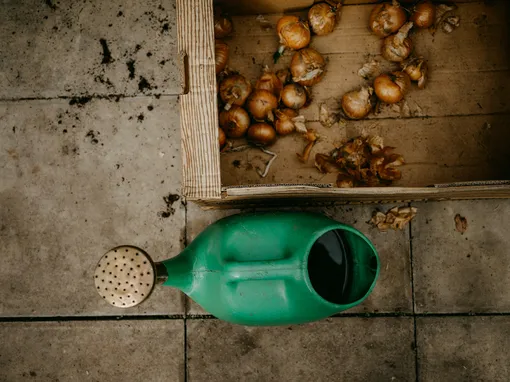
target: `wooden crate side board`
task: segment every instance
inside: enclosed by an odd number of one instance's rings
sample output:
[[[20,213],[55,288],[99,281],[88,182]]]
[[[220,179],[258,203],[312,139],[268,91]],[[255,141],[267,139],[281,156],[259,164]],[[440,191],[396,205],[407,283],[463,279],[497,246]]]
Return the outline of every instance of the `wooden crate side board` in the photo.
[[[183,87],[185,93],[180,98],[181,122],[181,134],[183,165],[182,194],[190,198],[219,199],[221,195],[221,181],[218,142],[218,120],[216,90],[214,47],[213,7],[213,0],[177,0],[178,49],[184,60],[184,79],[186,83]]]

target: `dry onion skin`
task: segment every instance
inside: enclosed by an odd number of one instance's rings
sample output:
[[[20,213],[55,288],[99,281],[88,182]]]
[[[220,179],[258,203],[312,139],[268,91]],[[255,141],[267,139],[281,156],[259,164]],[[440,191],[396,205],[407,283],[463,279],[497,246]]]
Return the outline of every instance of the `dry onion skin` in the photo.
[[[255,120],[260,121],[264,121],[266,120],[273,121],[274,119],[273,111],[278,107],[278,100],[271,91],[260,89],[256,89],[258,90],[254,90],[248,98],[246,106],[249,112]]]
[[[325,35],[332,33],[336,25],[338,18],[338,11],[341,6],[340,4],[334,7],[328,4],[323,2],[324,3],[317,3],[311,7],[308,13],[308,21],[310,26],[312,30],[315,34],[320,36]]]
[[[273,72],[266,68],[264,72],[257,82],[255,87],[256,89],[267,90],[271,92],[279,99],[281,92],[283,88],[283,85],[279,77]]]
[[[404,72],[391,72],[393,73],[379,75],[374,81],[374,89],[377,96],[383,102],[390,104],[394,104],[400,102],[409,89],[411,83],[409,75]]]
[[[291,60],[290,69],[294,82],[298,83],[303,86],[312,86],[321,81],[325,73],[326,62],[321,54],[312,48],[306,48],[299,51],[295,52]]]
[[[222,12],[220,8],[216,8],[214,14],[214,32],[215,38],[222,38],[226,37],[232,33],[233,29],[233,24],[231,18],[226,15]]]
[[[250,126],[247,133],[247,136],[250,141],[256,145],[265,146],[271,145],[276,139],[276,132],[272,126],[266,123],[257,123]]]
[[[229,49],[228,45],[224,42],[220,40],[216,40],[215,43],[215,60],[216,74],[218,74],[224,70],[228,62],[229,54]]]
[[[356,120],[365,118],[371,112],[373,107],[372,96],[374,91],[372,87],[363,87],[358,90],[354,90],[347,93],[342,97],[341,103],[344,113],[348,118]]]
[[[287,135],[294,132],[296,129],[293,119],[297,117],[298,113],[292,109],[287,108],[280,110],[276,110],[275,114],[276,116],[275,126],[276,132],[280,135]]]
[[[229,138],[240,138],[245,135],[246,132],[250,125],[250,118],[246,110],[239,106],[234,105],[228,110],[223,110],[220,114],[219,118],[220,126]]]
[[[418,59],[413,59],[402,65],[403,70],[408,74],[411,80],[417,82],[419,89],[424,89],[426,85],[428,78],[428,66],[426,61],[420,58]]]
[[[226,141],[226,136],[224,131],[220,128],[218,128],[219,136],[219,145],[220,149],[225,145]]]
[[[237,74],[231,74],[222,80],[220,84],[219,89],[220,97],[225,104],[225,110],[228,110],[233,105],[243,106],[251,92],[252,88],[250,83],[241,75]]]
[[[410,18],[410,22],[411,20],[417,28],[429,28],[435,23],[436,17],[436,8],[434,4],[429,0],[419,2],[413,9],[413,12]]]
[[[287,68],[283,69],[281,69],[276,72],[276,75],[280,80],[283,86],[290,82],[291,78],[291,74],[289,69]]]
[[[373,33],[380,37],[386,37],[398,31],[408,19],[404,10],[396,0],[391,3],[385,3],[376,5],[370,15],[369,26]]]
[[[408,22],[395,34],[388,37],[383,40],[382,53],[383,57],[389,61],[394,62],[402,62],[408,58],[412,51],[412,42],[408,35],[413,26],[413,22]]]
[[[306,91],[303,86],[298,84],[294,83],[293,84],[289,84],[284,87],[281,94],[281,100],[283,104],[289,108],[294,109],[300,109],[306,104],[307,100],[307,95]]]
[[[282,46],[295,50],[298,50],[304,48],[309,45],[311,37],[310,30],[307,22],[300,19],[299,17],[290,15],[284,16],[278,21],[276,28]]]

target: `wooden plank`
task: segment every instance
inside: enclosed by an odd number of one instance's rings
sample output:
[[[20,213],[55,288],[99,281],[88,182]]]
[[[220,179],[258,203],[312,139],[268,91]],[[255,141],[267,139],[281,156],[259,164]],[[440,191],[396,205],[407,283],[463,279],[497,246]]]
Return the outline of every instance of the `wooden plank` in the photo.
[[[501,2],[489,7],[482,3],[462,4],[457,12],[461,19],[461,28],[449,35],[439,32],[433,37],[426,31],[418,31],[413,37],[417,51],[429,60],[431,76],[427,90],[419,91],[414,86],[406,99],[412,115],[426,116],[468,115],[506,112],[510,110],[510,62],[506,48],[509,30],[505,15],[509,9],[508,4]],[[365,83],[357,74],[358,69],[371,57],[378,59],[388,71],[394,66],[386,63],[379,54],[381,41],[367,30],[366,21],[373,6],[344,6],[342,19],[334,33],[328,36],[314,37],[311,45],[328,58],[328,72],[324,80],[313,88],[315,105],[331,97],[340,98],[342,94]],[[264,66],[272,67],[272,53],[279,47],[275,30],[263,30],[253,16],[235,17],[236,33],[228,42],[232,51],[230,66],[255,81]],[[381,114],[370,118],[400,117],[400,109],[385,108]],[[310,120],[318,120],[317,107],[312,107],[302,112]],[[291,56],[286,56],[275,68],[287,66]],[[267,18],[274,26],[280,15],[268,15]]]
[[[230,13],[237,14],[263,14],[280,12],[284,12],[307,8],[313,4],[313,0],[280,0],[276,1],[272,0],[253,0],[249,1],[227,0],[219,0],[214,2],[222,7],[222,8]]]
[[[214,51],[213,10],[213,0],[177,0],[178,48],[181,54],[186,54],[188,66],[187,71],[188,83],[185,87],[189,89],[188,94],[182,95],[180,100],[181,112],[181,120],[183,171],[183,195],[190,198],[220,198],[221,194],[220,163],[219,165],[216,85]]]
[[[313,158],[316,153],[328,153],[343,140],[363,134],[383,136],[386,145],[396,147],[395,151],[403,155],[408,165],[402,167],[403,179],[394,185],[404,187],[424,187],[434,184],[481,180],[510,179],[510,153],[504,144],[510,140],[510,130],[507,122],[510,115],[503,115],[400,119],[390,119],[355,121],[348,121],[345,126],[335,126],[329,129],[323,127],[318,123],[309,123],[308,127],[316,130],[321,138],[312,151],[312,158],[305,165],[298,160],[296,153],[302,151],[307,142],[298,134],[280,138],[269,150],[279,155],[265,179],[257,175],[256,168],[263,169],[270,157],[255,148],[240,152],[221,154],[222,178],[223,184],[227,186],[247,184],[335,183],[335,174],[324,175],[315,170]]]

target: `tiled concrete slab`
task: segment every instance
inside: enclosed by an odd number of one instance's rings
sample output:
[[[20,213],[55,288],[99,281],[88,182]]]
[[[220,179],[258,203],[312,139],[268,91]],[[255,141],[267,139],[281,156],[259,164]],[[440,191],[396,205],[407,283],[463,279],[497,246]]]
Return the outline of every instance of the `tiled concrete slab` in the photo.
[[[358,307],[351,309],[347,313],[372,312],[412,312],[411,284],[410,277],[409,234],[408,228],[403,231],[382,233],[370,227],[366,222],[370,219],[375,208],[385,211],[394,205],[384,205],[382,206],[368,206],[334,207],[323,209],[305,209],[309,211],[322,212],[335,220],[352,225],[366,235],[374,244],[379,253],[381,261],[381,275],[376,287],[373,292],[365,302]],[[238,210],[226,210],[204,211],[190,202],[187,213],[187,237],[189,243],[204,229],[218,219],[239,212]],[[206,314],[204,310],[191,300],[188,305],[188,314]]]
[[[0,103],[0,246],[2,250],[2,264],[0,268],[0,316],[162,314],[184,313],[181,292],[167,288],[159,288],[148,301],[137,308],[121,310],[108,306],[95,292],[93,278],[95,265],[104,252],[117,245],[130,244],[144,248],[156,260],[176,255],[184,245],[184,209],[180,200],[166,204],[163,197],[180,193],[180,140],[177,98],[173,97],[150,98],[145,97],[113,101],[95,99],[81,106],[64,100],[49,100]]]
[[[508,351],[510,344],[510,317],[444,317],[440,318],[417,318],[417,337],[419,361],[418,373],[420,381],[434,382],[447,381],[451,382],[462,381],[508,381],[510,358]]]
[[[105,95],[110,94],[132,95],[137,94],[180,94],[180,81],[176,39],[175,0],[149,0],[141,2],[128,2],[120,0],[79,2],[71,0],[22,1],[18,0],[7,0],[2,2],[0,18],[0,99],[25,98],[42,98],[91,94]]]
[[[182,320],[160,320],[154,321],[144,320],[142,321],[115,321],[59,322],[5,323],[0,324],[0,380],[5,381],[109,381],[184,381],[184,333]]]
[[[343,318],[327,319],[316,323],[298,326],[266,328],[248,327],[233,325],[217,320],[187,320],[187,338],[188,378],[189,382],[202,381],[376,381],[415,381],[415,356],[413,348],[413,318]]]
[[[416,312],[510,312],[510,236],[507,231],[510,224],[510,201],[502,200],[488,200],[486,201],[468,201],[433,203],[417,203],[419,212],[412,227],[413,260]],[[455,217],[457,213],[466,218],[468,223],[467,231],[463,234],[455,230]]]

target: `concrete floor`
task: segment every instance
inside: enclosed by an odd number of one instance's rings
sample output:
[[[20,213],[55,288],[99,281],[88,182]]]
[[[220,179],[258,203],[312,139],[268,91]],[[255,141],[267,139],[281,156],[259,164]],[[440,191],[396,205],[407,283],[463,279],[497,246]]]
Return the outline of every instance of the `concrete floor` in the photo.
[[[415,203],[420,213],[405,231],[380,233],[366,225],[375,206],[337,207],[317,210],[360,229],[376,244],[382,263],[381,281],[364,304],[339,316],[311,324],[278,328],[253,328],[230,325],[210,317],[200,307],[171,288],[159,288],[145,304],[122,312],[107,305],[95,292],[92,279],[93,269],[100,256],[112,246],[129,243],[144,248],[157,260],[178,254],[199,232],[216,219],[238,211],[205,212],[181,199],[167,204],[163,197],[179,194],[181,169],[178,102],[179,80],[175,58],[175,2],[171,0],[150,0],[142,2],[49,0],[36,2],[5,0],[0,15],[0,241],[2,256],[0,271],[0,381],[36,380],[41,381],[310,381],[429,381],[508,380],[510,357],[510,240],[510,200]],[[454,216],[458,213],[469,219],[468,231],[463,235],[455,231]]]

